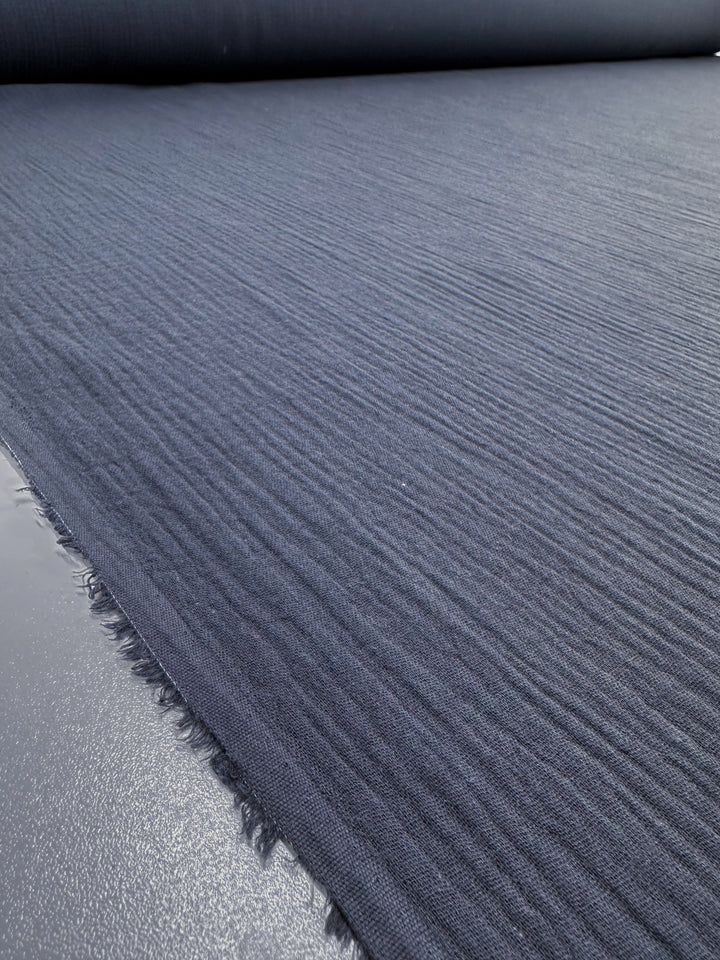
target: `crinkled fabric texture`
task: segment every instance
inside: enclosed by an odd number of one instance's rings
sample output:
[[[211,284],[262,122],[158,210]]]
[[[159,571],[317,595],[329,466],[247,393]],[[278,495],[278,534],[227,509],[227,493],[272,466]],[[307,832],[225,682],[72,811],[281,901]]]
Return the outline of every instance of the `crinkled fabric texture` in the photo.
[[[315,75],[323,73],[552,62],[709,54],[720,48],[720,4],[715,0],[432,0],[4,0],[0,5],[0,81],[171,81],[230,79],[251,75]]]
[[[700,60],[176,88],[8,87],[0,91],[1,299],[0,432],[68,526],[188,702],[243,771],[254,793],[337,903],[375,960],[716,958],[720,953],[720,543],[719,62]]]

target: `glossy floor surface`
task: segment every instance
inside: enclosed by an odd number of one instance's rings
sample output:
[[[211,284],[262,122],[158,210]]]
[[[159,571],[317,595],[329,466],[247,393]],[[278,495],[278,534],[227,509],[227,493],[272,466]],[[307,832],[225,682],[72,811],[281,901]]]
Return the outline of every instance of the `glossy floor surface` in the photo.
[[[331,960],[341,952],[323,933],[324,899],[282,847],[264,867],[241,838],[239,820],[230,796],[188,746],[178,740],[172,720],[154,704],[149,690],[132,674],[105,636],[72,572],[79,568],[55,542],[50,526],[38,518],[30,496],[16,491],[23,481],[2,451],[0,455],[0,742],[0,959],[5,960],[121,960],[168,957],[178,960],[264,960]]]

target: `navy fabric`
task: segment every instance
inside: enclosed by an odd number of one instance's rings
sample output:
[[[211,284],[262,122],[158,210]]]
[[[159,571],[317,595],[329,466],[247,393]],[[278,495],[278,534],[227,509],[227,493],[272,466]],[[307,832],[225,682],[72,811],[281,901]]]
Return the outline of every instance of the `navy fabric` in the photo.
[[[249,785],[377,960],[580,958],[717,958],[720,953],[720,594],[718,223],[720,62],[711,59],[168,88],[22,86],[0,89],[0,432],[69,527],[182,693],[244,772]]]
[[[89,80],[168,81],[347,72],[540,63],[709,54],[720,48],[720,4],[713,0],[420,0],[4,0],[0,5],[0,82]]]

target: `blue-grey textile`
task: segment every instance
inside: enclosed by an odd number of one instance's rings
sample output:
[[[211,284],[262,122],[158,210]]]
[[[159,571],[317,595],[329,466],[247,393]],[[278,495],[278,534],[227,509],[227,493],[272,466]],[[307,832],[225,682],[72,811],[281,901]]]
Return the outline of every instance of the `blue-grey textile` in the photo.
[[[246,76],[308,75],[489,65],[543,63],[710,54],[720,47],[720,3],[716,0],[2,0],[0,7],[0,81],[149,81],[231,79]]]
[[[0,89],[0,433],[73,534],[180,691],[241,769],[253,793],[329,892],[374,960],[715,959],[720,955],[720,236],[720,61],[707,59],[164,88],[40,85]]]

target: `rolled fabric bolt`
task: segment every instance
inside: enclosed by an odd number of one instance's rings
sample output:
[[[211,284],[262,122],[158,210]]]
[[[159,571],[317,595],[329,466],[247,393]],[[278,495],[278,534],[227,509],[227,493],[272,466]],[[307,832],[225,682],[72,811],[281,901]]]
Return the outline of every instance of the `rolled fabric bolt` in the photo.
[[[720,5],[713,0],[621,0],[484,0],[264,0],[66,0],[63,4],[46,0],[6,0],[0,10],[0,80],[4,82],[73,81],[176,82],[256,77],[392,71],[711,54],[720,47]]]

